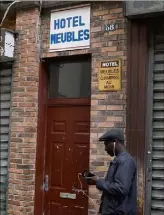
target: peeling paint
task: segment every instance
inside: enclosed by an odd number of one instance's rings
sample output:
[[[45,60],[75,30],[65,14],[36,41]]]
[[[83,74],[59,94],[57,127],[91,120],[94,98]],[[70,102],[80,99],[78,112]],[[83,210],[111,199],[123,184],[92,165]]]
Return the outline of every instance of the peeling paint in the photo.
[[[144,201],[145,201],[144,198],[145,182],[145,173],[144,168],[142,162],[141,163],[139,159],[138,158],[137,165],[137,199],[138,211],[138,215],[143,215]]]

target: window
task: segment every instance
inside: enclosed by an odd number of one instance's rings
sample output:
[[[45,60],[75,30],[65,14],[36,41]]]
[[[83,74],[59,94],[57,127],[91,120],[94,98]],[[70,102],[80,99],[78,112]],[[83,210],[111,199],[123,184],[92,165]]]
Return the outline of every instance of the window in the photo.
[[[49,71],[49,98],[85,98],[90,97],[91,87],[91,62],[89,61],[78,61],[64,62],[65,61],[58,63],[55,62],[50,64]]]

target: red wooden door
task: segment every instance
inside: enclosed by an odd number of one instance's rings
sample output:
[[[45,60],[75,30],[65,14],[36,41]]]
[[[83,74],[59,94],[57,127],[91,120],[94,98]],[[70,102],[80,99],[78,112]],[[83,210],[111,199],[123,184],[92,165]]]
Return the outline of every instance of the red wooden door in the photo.
[[[70,105],[66,106],[48,106],[47,111],[47,135],[45,171],[45,181],[47,185],[48,183],[48,188],[45,192],[45,215],[88,215],[88,198],[81,193],[76,193],[76,198],[71,200],[69,195],[69,197],[62,196],[67,193],[74,194],[73,188],[80,189],[80,184],[78,180],[78,173],[80,173],[84,170],[89,168],[89,151],[90,117],[90,106],[81,106]],[[88,193],[88,187],[84,180],[82,180],[83,189]]]

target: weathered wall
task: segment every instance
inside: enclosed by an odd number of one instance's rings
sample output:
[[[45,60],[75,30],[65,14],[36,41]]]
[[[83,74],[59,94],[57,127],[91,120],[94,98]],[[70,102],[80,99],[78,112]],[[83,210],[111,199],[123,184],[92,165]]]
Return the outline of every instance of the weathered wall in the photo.
[[[164,12],[164,1],[138,1],[135,0],[131,1],[126,1],[125,4],[125,11],[126,16],[134,17],[134,18],[145,15],[148,17],[150,17],[157,13],[160,14],[159,12]]]
[[[28,10],[23,10],[23,12],[18,12],[16,19],[16,29],[19,33],[19,37],[16,48],[16,60],[13,73],[13,84],[12,103],[11,126],[10,158],[9,177],[8,204],[8,214],[13,215],[27,215],[33,214],[34,197],[35,183],[35,165],[36,149],[37,127],[38,98],[38,85],[39,65],[37,51],[37,40],[38,14],[39,14],[37,9],[32,9]]]
[[[91,4],[91,49],[68,51],[56,53],[48,53],[49,42],[50,10],[45,11],[42,16],[42,26],[41,30],[42,40],[42,57],[49,57],[73,55],[89,53],[92,54],[92,58],[91,109],[91,126],[90,149],[90,168],[95,171],[101,176],[104,176],[108,166],[109,161],[109,157],[105,155],[104,147],[98,143],[98,137],[111,127],[120,127],[125,129],[126,111],[125,113],[126,101],[126,93],[127,47],[126,20],[123,15],[123,4],[119,2],[96,2]],[[13,85],[12,117],[11,132],[10,166],[9,185],[9,205],[8,214],[14,215],[17,214],[22,215],[33,214],[35,179],[36,134],[37,125],[38,97],[38,79],[39,65],[37,59],[37,51],[36,47],[37,43],[36,34],[38,15],[38,10],[33,9],[17,13],[16,26],[16,30],[20,30],[20,35],[16,53],[17,61],[15,65]],[[122,58],[122,90],[118,92],[102,93],[98,92],[98,76],[99,60],[109,59]],[[117,29],[112,32],[104,32],[104,24],[116,23]],[[96,200],[99,200],[100,195],[95,187],[90,187],[90,196]],[[90,202],[89,214],[96,214],[96,209]]]

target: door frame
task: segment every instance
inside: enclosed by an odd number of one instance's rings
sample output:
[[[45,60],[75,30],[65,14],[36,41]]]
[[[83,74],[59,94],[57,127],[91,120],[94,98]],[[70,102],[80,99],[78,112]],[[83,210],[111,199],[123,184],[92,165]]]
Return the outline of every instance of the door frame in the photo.
[[[38,112],[37,133],[37,141],[36,154],[35,175],[35,190],[34,209],[34,213],[35,215],[39,215],[43,214],[44,210],[44,194],[43,185],[44,179],[45,163],[45,159],[46,137],[46,129],[47,113],[47,109],[48,89],[48,81],[47,64],[44,60],[40,63],[39,74],[39,78],[38,99]]]
[[[141,19],[143,20],[128,20],[128,61],[127,84],[127,114],[126,125],[127,147],[129,151],[136,159],[138,169],[137,170],[138,174],[137,175],[137,184],[139,189],[137,193],[138,197],[138,215],[143,215],[145,211],[145,202],[146,176],[147,147],[146,132],[146,120],[147,100],[147,96],[148,56],[148,45],[147,41],[148,35],[148,27],[147,20]]]
[[[146,142],[147,146],[147,152],[146,171],[146,175],[145,194],[146,192],[145,199],[145,214],[151,215],[151,209],[152,189],[152,136],[153,138],[152,130],[153,120],[152,122],[153,117],[152,112],[153,114],[153,104],[151,99],[149,98],[153,98],[153,78],[154,58],[154,31],[153,26],[150,25],[149,28],[149,35],[148,39],[149,43],[148,52],[149,50],[148,56],[149,54],[148,66],[147,85],[147,101],[146,99],[148,109],[147,107],[146,120],[146,134],[147,138]]]
[[[78,59],[82,60],[87,59],[89,59],[91,63],[91,56],[90,54],[86,54],[84,55],[80,55],[59,57],[42,59],[39,70],[39,77],[38,98],[38,112],[37,133],[37,141],[36,154],[35,175],[35,189],[34,210],[34,215],[39,215],[43,214],[45,206],[45,200],[44,202],[45,193],[43,187],[45,169],[45,165],[46,143],[46,128],[47,124],[45,123],[47,120],[47,106],[68,106],[71,100],[71,105],[90,106],[91,104],[91,96],[90,98],[78,99],[48,99],[48,64],[52,61],[60,62],[59,61],[61,60]],[[90,72],[92,75],[92,70]]]

